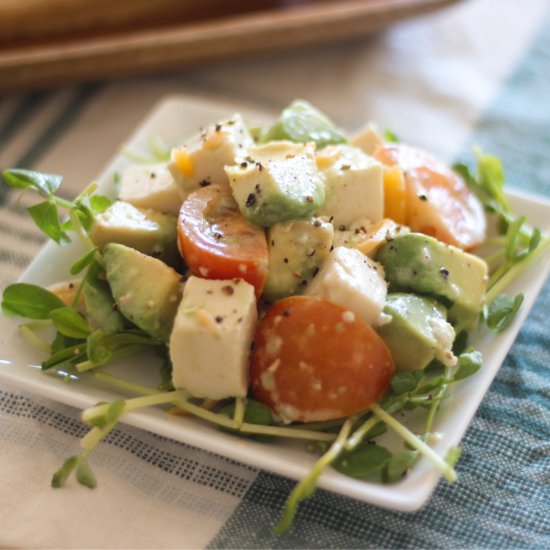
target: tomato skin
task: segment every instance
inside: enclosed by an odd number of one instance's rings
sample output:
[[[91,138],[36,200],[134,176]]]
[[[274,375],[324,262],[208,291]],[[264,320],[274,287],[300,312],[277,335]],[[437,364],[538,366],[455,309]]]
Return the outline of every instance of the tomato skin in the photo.
[[[306,422],[320,421],[343,417],[362,411],[381,398],[387,390],[395,369],[391,354],[382,339],[371,327],[342,307],[325,300],[309,296],[293,296],[279,301],[270,309],[258,326],[251,362],[251,385],[254,396],[286,420]]]
[[[266,236],[263,229],[252,224],[241,214],[229,190],[218,186],[211,185],[202,188],[190,194],[181,206],[178,222],[178,246],[182,257],[193,274],[200,277],[210,279],[226,279],[241,278],[255,286],[256,296],[260,296],[268,275],[268,256]]]
[[[412,230],[430,235],[445,243],[470,250],[482,243],[485,238],[486,222],[483,208],[475,195],[470,191],[462,178],[443,163],[422,150],[404,144],[392,143],[378,149],[374,155],[379,161],[388,166],[398,165],[404,173],[406,186],[406,223]]]

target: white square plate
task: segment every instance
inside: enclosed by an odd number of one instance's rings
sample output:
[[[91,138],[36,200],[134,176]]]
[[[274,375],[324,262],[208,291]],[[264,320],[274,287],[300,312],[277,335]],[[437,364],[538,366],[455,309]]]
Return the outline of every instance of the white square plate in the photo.
[[[316,457],[306,452],[304,442],[259,443],[229,435],[197,419],[167,415],[160,407],[130,412],[123,418],[124,422],[227,457],[295,479],[301,479],[309,470]],[[433,449],[443,456],[450,447],[458,445],[477,408],[512,344],[547,276],[550,264],[547,258],[515,282],[509,293],[524,292],[525,298],[521,311],[511,326],[500,336],[484,330],[475,335],[472,344],[484,354],[484,366],[475,376],[457,385],[451,398],[445,401],[436,420],[435,430],[442,435]],[[59,375],[41,372],[39,363],[46,358],[26,342],[18,330],[19,319],[0,314],[0,378],[18,385],[24,389],[79,408],[89,407],[99,401],[111,400],[122,397],[114,389],[98,382],[91,373],[66,383]],[[195,133],[199,128],[240,110],[248,121],[261,121],[267,118],[265,114],[192,98],[175,96],[165,100],[157,106],[126,144],[131,151],[147,154],[151,137],[159,136],[169,144],[175,144]],[[320,487],[390,509],[405,511],[416,511],[426,502],[437,483],[439,475],[424,458],[405,479],[391,486],[355,480],[328,469],[319,480]],[[68,279],[68,268],[81,252],[76,242],[64,249],[49,242],[22,276],[21,281],[45,285]],[[509,195],[515,211],[526,215],[531,223],[546,231],[550,230],[550,202],[541,198],[511,191]],[[155,386],[158,382],[158,364],[153,357],[130,357],[115,365],[110,371],[146,385]],[[114,175],[131,162],[118,155],[99,178],[100,189],[107,194],[112,189]]]

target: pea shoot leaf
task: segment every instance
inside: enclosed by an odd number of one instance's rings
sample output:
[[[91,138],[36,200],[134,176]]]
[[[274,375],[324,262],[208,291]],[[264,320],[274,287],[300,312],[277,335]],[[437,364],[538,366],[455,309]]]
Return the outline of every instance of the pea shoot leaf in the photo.
[[[70,269],[70,274],[74,275],[78,274],[91,264],[94,261],[96,253],[98,249],[97,248],[93,248],[74,262]]]
[[[58,175],[44,173],[23,169],[7,169],[3,171],[3,178],[6,183],[12,187],[23,190],[28,189],[33,189],[44,195],[51,195],[55,193],[62,181],[63,177]]]
[[[391,387],[394,395],[401,395],[405,393],[411,392],[416,389],[423,375],[423,370],[418,370],[416,371],[404,371],[396,373],[391,380]]]
[[[483,359],[482,354],[471,347],[467,352],[460,355],[458,359],[458,367],[453,377],[453,381],[459,381],[476,373],[481,368]]]
[[[48,200],[32,206],[27,209],[32,218],[36,224],[44,233],[58,244],[64,245],[71,241],[68,236],[63,230],[59,218],[57,206],[53,201]]]
[[[496,297],[489,306],[485,314],[486,322],[489,327],[497,332],[501,332],[509,326],[515,317],[522,303],[524,298],[523,294],[519,293],[513,298],[503,294]]]
[[[46,319],[50,317],[50,312],[65,305],[61,299],[51,292],[37,285],[25,283],[16,283],[9,286],[4,290],[2,300],[2,309],[7,313],[17,314],[30,319]]]
[[[418,457],[418,451],[414,450],[407,450],[392,455],[385,467],[383,473],[383,478],[386,483],[392,483],[398,481],[405,476],[408,471],[414,464]]]
[[[367,479],[381,472],[393,455],[385,447],[374,444],[362,443],[352,451],[342,453],[332,464],[336,470],[348,476],[360,479]]]
[[[78,465],[76,469],[76,477],[79,483],[91,489],[95,488],[97,486],[97,482],[92,470],[86,458],[81,456],[78,462]]]
[[[80,314],[73,309],[66,307],[61,308],[50,311],[50,316],[58,332],[66,336],[79,339],[83,339],[87,338],[91,331],[86,319]]]

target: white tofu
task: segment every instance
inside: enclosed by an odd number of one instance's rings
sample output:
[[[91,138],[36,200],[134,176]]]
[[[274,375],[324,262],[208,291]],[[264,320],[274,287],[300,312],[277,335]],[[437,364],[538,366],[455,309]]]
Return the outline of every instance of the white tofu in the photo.
[[[119,196],[120,200],[127,202],[139,208],[148,208],[156,211],[178,215],[183,200],[183,196],[175,182],[173,177],[165,164],[143,165],[144,164],[129,166],[123,173],[121,177]]]
[[[175,387],[182,387],[196,397],[216,400],[231,397],[244,397],[248,392],[248,363],[251,343],[253,339],[257,320],[257,313],[254,287],[243,280],[208,280],[192,276],[186,283],[183,298],[177,312],[170,340],[170,355],[173,367],[172,380]]]
[[[387,291],[387,284],[384,278],[383,266],[364,255],[359,250],[341,246],[336,248],[332,251],[319,272],[306,289],[305,294],[328,300],[345,308],[353,313],[370,325],[377,325],[387,321],[386,316],[382,312],[385,302]]]
[[[384,146],[384,142],[376,127],[371,123],[361,129],[350,138],[350,143],[361,150],[368,155],[373,155],[377,148]]]
[[[253,145],[253,140],[240,114],[234,114],[230,119],[213,125],[190,140],[186,145],[173,149],[171,153],[171,160],[168,166],[178,186],[185,196],[202,186],[213,184],[228,187],[229,183],[223,166],[236,164],[244,160],[247,154],[247,148]]]
[[[346,226],[361,218],[366,218],[372,221],[377,221],[383,217],[384,211],[383,176],[383,167],[378,161],[364,153],[360,149],[347,145],[335,145],[324,148],[318,155],[318,163],[325,178],[325,201],[322,207],[317,211],[317,215],[323,215],[331,217],[335,227]]]

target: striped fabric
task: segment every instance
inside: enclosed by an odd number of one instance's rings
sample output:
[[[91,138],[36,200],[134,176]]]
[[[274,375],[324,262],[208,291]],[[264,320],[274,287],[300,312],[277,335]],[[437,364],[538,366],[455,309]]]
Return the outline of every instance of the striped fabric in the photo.
[[[411,514],[391,512],[321,490],[300,507],[292,532],[276,538],[271,531],[294,482],[137,429],[120,426],[91,456],[100,486],[93,492],[73,484],[61,491],[50,490],[49,477],[65,457],[77,451],[77,439],[86,432],[75,410],[14,387],[0,386],[0,547],[199,548],[550,548],[550,338],[546,316],[550,306],[550,285],[548,281],[463,440],[457,485],[440,482],[430,501],[421,511]],[[165,95],[183,92],[275,111],[294,97],[307,97],[351,130],[370,118],[449,160],[469,158],[473,143],[502,157],[511,185],[550,197],[550,103],[547,96],[550,89],[550,3],[546,0],[478,0],[460,4],[447,11],[397,26],[384,35],[337,46],[154,77],[0,96],[0,168],[20,166],[65,174],[62,195],[72,197],[97,174],[155,103]],[[23,209],[29,199],[0,186],[0,288],[14,282],[45,241]]]

